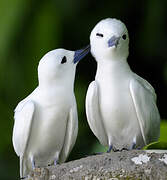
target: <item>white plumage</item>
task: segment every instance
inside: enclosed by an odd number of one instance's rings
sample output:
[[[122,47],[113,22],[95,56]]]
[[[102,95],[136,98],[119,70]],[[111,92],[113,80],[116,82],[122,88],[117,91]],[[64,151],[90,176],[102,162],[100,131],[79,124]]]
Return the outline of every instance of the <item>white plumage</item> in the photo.
[[[109,152],[112,148],[120,150],[124,148],[129,149],[136,148],[140,148],[149,143],[158,140],[160,132],[160,118],[156,103],[156,95],[152,86],[148,82],[132,72],[127,62],[127,58],[129,53],[128,47],[129,41],[128,32],[125,25],[119,20],[108,18],[99,22],[92,31],[90,37],[91,52],[97,62],[97,70],[95,79],[89,86],[86,98],[86,112],[89,125],[95,135],[104,146],[109,146]]]
[[[76,63],[88,53],[89,49],[79,50],[75,52],[62,49],[58,49],[49,52],[40,60],[38,68],[38,72],[39,84],[37,88],[27,97],[18,104],[15,110],[14,120],[15,119],[13,134],[13,142],[14,148],[17,154],[20,158],[20,176],[23,177],[27,176],[34,167],[38,167],[45,166],[59,162],[60,163],[65,161],[73,147],[75,143],[77,135],[78,129],[78,122],[76,102],[73,89],[74,89],[74,82],[76,66]]]

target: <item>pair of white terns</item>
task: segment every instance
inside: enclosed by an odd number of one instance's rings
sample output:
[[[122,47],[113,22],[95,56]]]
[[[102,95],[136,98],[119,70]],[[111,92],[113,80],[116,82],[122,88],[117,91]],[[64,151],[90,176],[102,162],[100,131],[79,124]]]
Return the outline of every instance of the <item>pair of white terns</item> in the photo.
[[[127,58],[129,53],[129,38],[127,28],[120,20],[108,18],[101,21],[95,26],[90,35],[90,45],[83,49],[75,51],[76,52],[63,49],[57,49],[49,52],[43,56],[38,65],[38,77],[39,83],[37,88],[17,105],[14,116],[13,145],[16,153],[20,159],[20,176],[24,178],[36,167],[40,167],[65,162],[75,143],[78,131],[78,124],[77,107],[74,92],[74,84],[76,65],[90,50],[97,63],[97,70],[95,80],[91,82],[88,88],[86,98],[86,114],[89,126],[102,145],[108,146],[108,151],[115,150],[141,148],[151,142],[155,141],[159,138],[160,130],[160,116],[156,104],[156,95],[152,86],[145,80],[136,74],[132,72],[127,62]]]

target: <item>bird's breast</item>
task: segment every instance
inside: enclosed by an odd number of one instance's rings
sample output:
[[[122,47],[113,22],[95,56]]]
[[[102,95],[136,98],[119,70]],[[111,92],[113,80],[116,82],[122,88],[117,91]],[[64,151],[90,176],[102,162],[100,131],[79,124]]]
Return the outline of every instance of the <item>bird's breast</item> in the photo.
[[[109,79],[105,80],[104,78],[101,82],[101,80],[97,80],[99,89],[99,105],[103,123],[108,135],[113,136],[119,139],[120,140],[124,137],[130,132],[135,133],[136,129],[136,127],[138,128],[136,125],[137,121],[136,114],[130,92],[129,87],[129,82],[128,78],[117,79],[112,77]]]
[[[41,101],[36,101],[36,110],[34,116],[31,133],[30,144],[30,148],[31,154],[32,154],[38,159],[42,161],[44,161],[44,156],[48,159],[52,159],[55,153],[56,152],[60,152],[64,143],[64,141],[66,130],[69,113],[71,105],[71,102],[66,99],[64,99],[64,101],[59,100],[57,102],[55,98],[55,101],[48,102],[40,100]]]

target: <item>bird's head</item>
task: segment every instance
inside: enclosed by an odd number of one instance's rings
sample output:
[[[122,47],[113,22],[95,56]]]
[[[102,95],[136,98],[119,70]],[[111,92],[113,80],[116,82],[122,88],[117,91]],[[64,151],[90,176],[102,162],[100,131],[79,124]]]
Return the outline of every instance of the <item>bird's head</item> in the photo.
[[[44,83],[54,83],[55,81],[58,82],[67,82],[67,84],[70,80],[74,80],[75,74],[76,64],[88,53],[90,49],[88,45],[86,48],[79,50],[75,51],[71,51],[63,49],[59,49],[53,50],[44,55],[40,61],[38,67],[38,72],[39,82]]]
[[[129,51],[129,38],[127,29],[125,25],[120,20],[109,18],[108,18],[99,22],[94,28],[91,33],[90,38],[91,52],[94,57],[95,57],[98,62],[99,59],[99,61],[104,59],[109,60],[125,59],[128,57]]]

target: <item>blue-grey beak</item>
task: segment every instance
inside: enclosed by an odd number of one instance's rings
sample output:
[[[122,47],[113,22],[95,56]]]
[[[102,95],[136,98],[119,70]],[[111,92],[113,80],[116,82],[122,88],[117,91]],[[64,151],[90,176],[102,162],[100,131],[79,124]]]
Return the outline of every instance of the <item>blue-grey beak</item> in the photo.
[[[117,47],[117,46],[119,42],[120,37],[112,36],[108,41],[108,47],[112,47],[113,46]]]
[[[78,50],[76,50],[74,56],[74,61],[73,59],[74,64],[78,62],[86,56],[90,51],[90,45],[86,46],[85,48]]]

